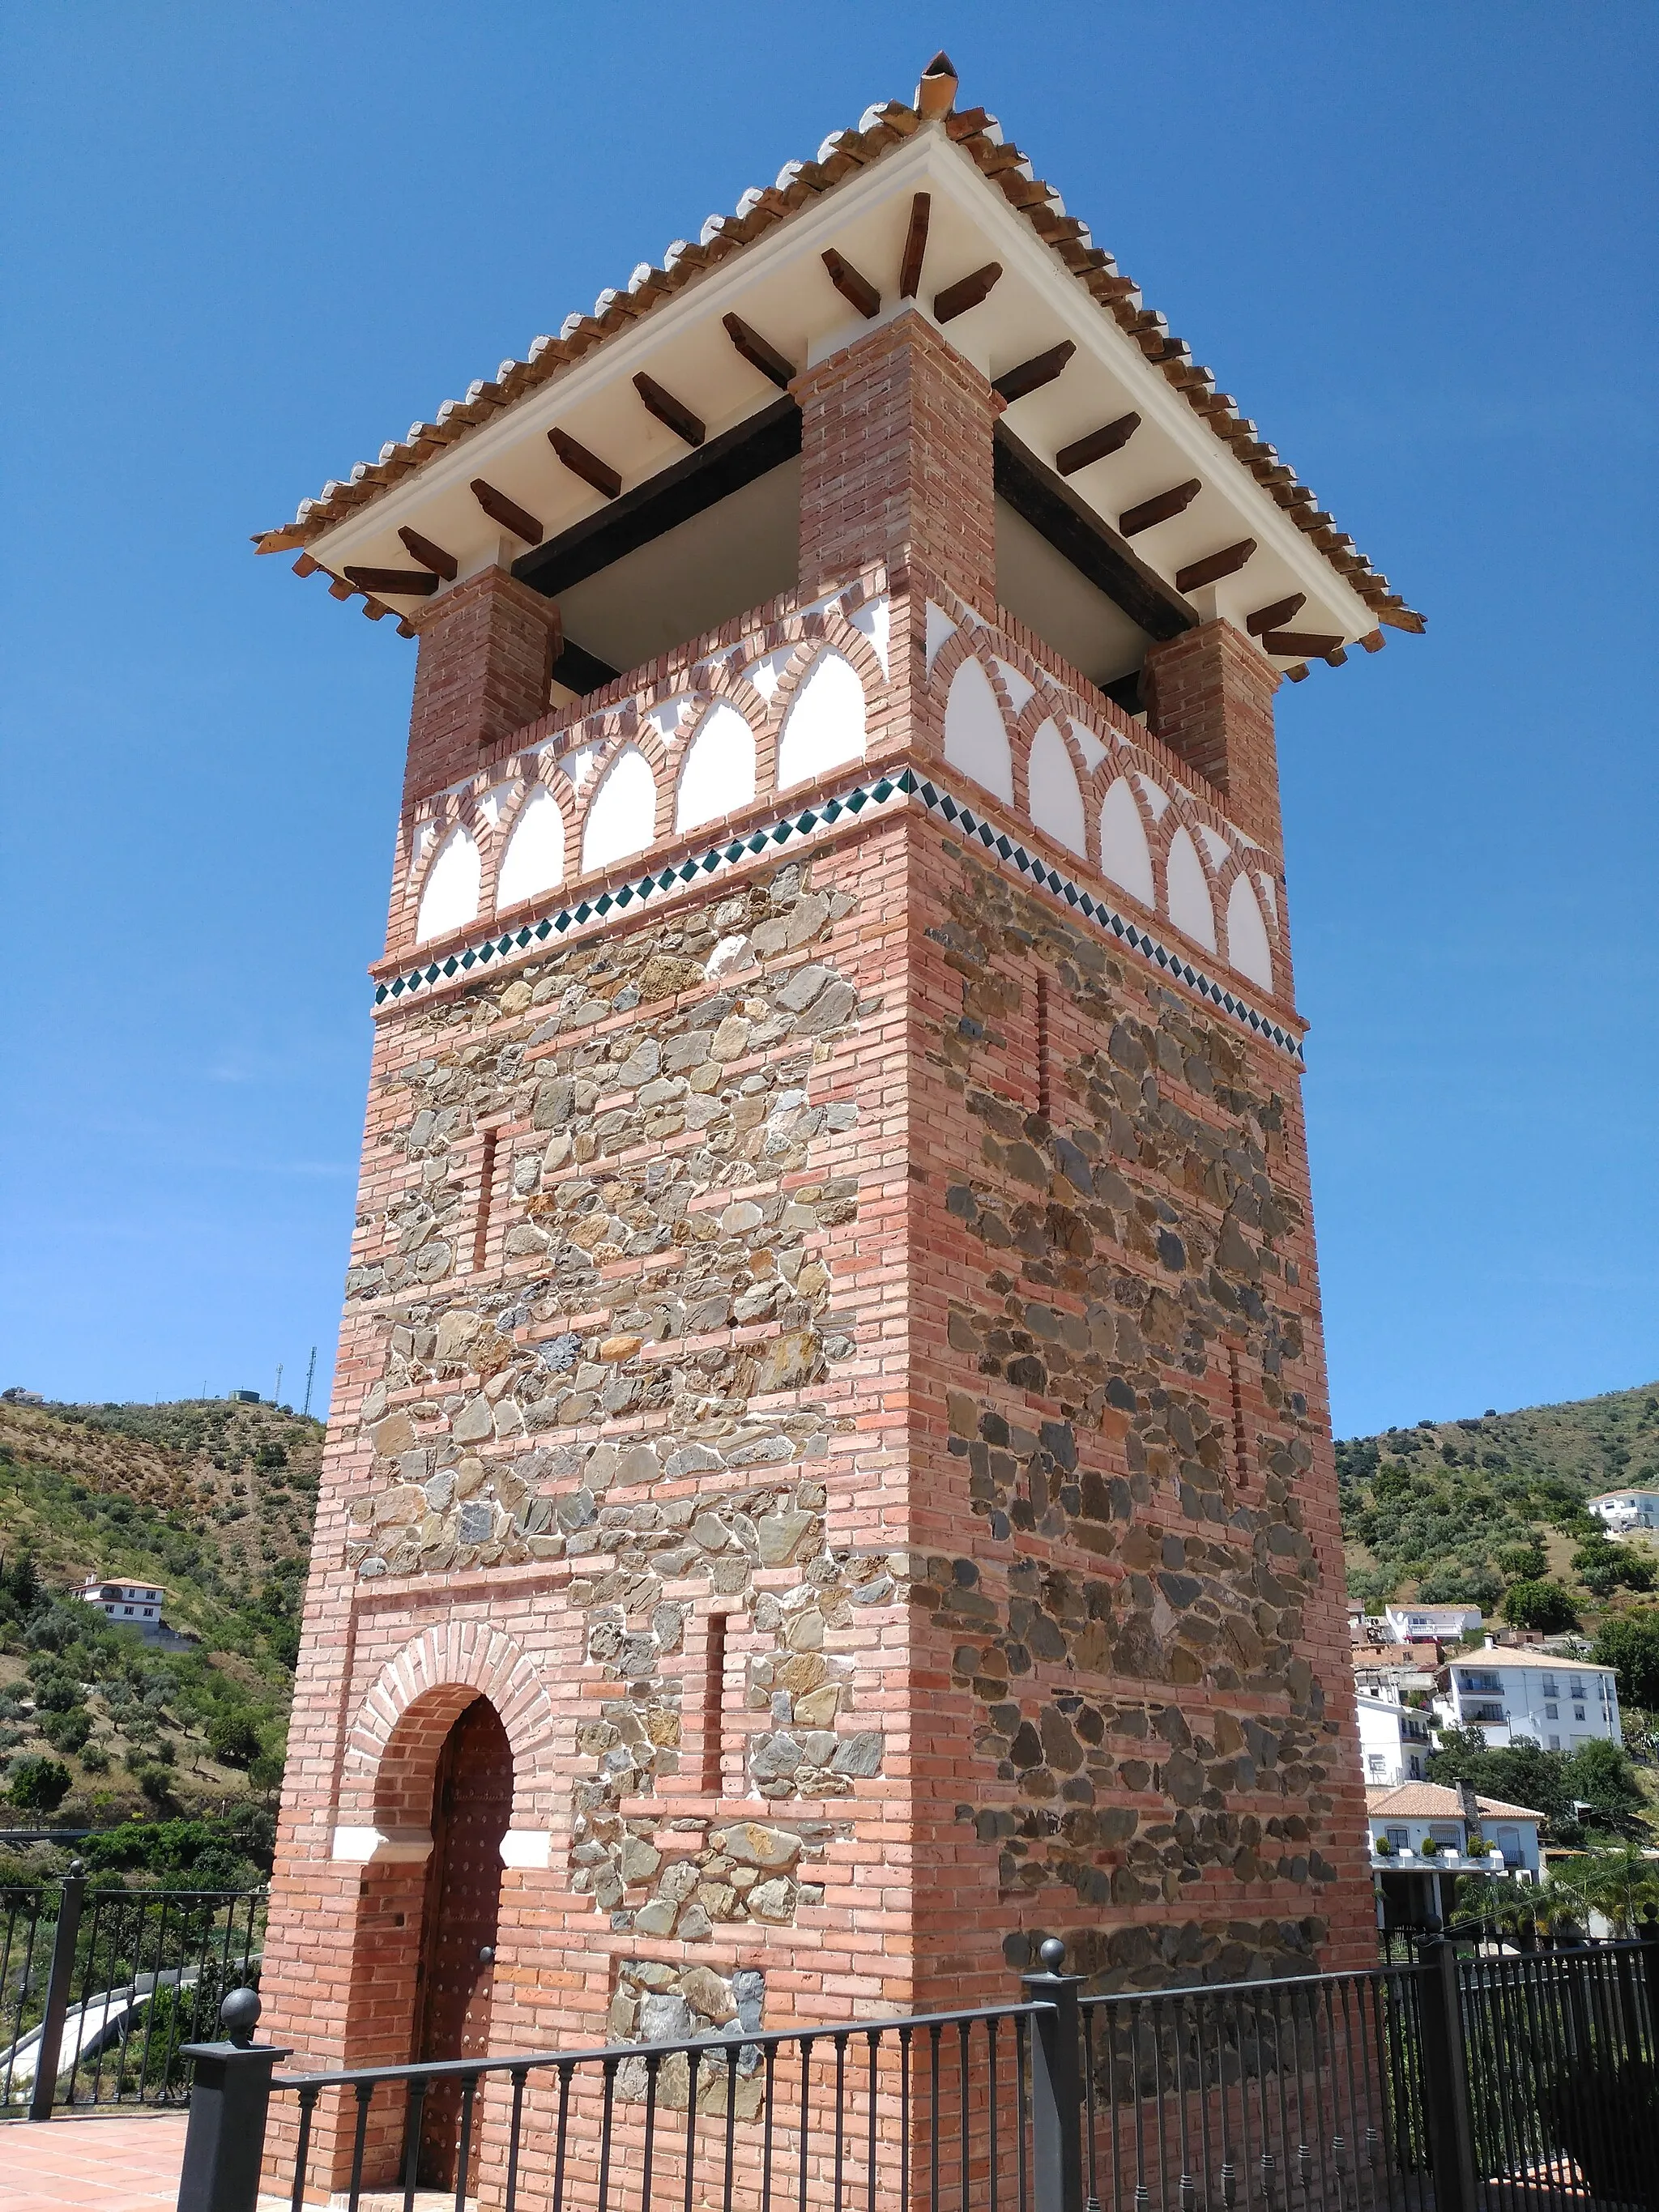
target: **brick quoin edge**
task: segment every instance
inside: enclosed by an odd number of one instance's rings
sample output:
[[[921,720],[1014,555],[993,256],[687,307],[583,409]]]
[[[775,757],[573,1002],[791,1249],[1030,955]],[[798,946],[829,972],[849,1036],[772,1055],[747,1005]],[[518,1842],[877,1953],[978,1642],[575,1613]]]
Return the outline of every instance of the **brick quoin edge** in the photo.
[[[455,974],[379,1013],[341,1352],[307,1603],[264,1978],[267,2032],[309,2066],[398,2063],[416,2054],[438,1759],[455,1720],[479,1696],[495,1705],[514,1753],[486,2041],[493,2053],[582,2046],[636,2033],[641,1967],[707,2023],[741,1976],[761,1977],[766,2025],[1008,2001],[1049,1934],[1103,1991],[1367,1963],[1374,1949],[1298,1066],[1294,1055],[1036,886],[942,813],[913,800],[817,822],[798,854],[768,848],[681,893]],[[804,414],[800,592],[629,678],[641,702],[685,684],[750,702],[763,794],[788,694],[832,647],[866,695],[861,759],[788,793],[788,808],[908,767],[996,811],[945,749],[948,683],[976,637],[1243,829],[1279,889],[1273,1018],[1293,1030],[1268,660],[1219,620],[1152,649],[1147,726],[1131,721],[995,605],[990,386],[920,315],[902,313],[797,380]],[[495,776],[548,730],[553,610],[495,568],[424,608],[386,976],[416,957],[407,868],[417,801],[479,768]],[[1089,862],[1029,830],[1028,850],[1153,927]],[[724,673],[740,653],[794,656],[769,707]],[[313,2176],[338,2186],[349,2143],[324,2108]],[[616,728],[662,770],[646,720],[623,700]],[[369,2142],[369,2170],[391,2172],[398,2115]],[[880,595],[884,662],[856,623]],[[525,915],[575,902],[576,877]]]

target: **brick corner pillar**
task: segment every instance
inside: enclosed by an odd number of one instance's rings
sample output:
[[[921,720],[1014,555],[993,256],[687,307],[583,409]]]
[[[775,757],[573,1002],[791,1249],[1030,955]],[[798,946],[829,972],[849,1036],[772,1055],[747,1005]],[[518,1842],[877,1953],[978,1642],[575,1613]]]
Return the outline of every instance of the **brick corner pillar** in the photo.
[[[420,635],[404,789],[404,805],[459,781],[478,765],[481,757],[547,711],[551,668],[560,647],[558,606],[499,567],[491,567],[452,586],[411,618]]]
[[[800,523],[800,583],[804,593],[829,587],[872,560],[921,567],[988,617],[996,610],[992,435],[1000,404],[990,384],[918,312],[908,310],[805,372],[793,386],[804,415]]]
[[[1224,797],[1230,817],[1279,860],[1283,849],[1273,700],[1281,678],[1267,657],[1249,638],[1224,619],[1214,619],[1152,647],[1146,657],[1144,681],[1149,731]]]

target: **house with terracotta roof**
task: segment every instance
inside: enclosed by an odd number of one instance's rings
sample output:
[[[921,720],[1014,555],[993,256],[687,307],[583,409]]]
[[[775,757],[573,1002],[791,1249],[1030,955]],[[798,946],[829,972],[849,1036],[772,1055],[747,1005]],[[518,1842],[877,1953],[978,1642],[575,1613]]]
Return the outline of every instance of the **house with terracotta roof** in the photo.
[[[1484,1650],[1457,1656],[1444,1670],[1433,1709],[1437,1724],[1480,1727],[1489,1748],[1498,1748],[1525,1741],[1551,1751],[1571,1752],[1590,1741],[1623,1741],[1614,1668],[1589,1662],[1498,1644],[1490,1636]]]
[[[1420,1924],[1431,1918],[1448,1919],[1452,1916],[1456,1876],[1474,1874],[1537,1881],[1542,1867],[1539,1832],[1546,1816],[1536,1810],[1477,1794],[1472,1790],[1413,1779],[1389,1789],[1366,1790],[1370,1856],[1385,1925]]]

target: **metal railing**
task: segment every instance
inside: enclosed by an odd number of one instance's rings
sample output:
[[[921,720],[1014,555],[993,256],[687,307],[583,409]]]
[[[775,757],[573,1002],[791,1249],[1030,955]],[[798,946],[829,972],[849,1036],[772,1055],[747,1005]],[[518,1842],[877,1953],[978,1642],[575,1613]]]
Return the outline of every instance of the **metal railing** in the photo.
[[[257,1978],[257,1951],[263,1930],[264,1893],[90,1887],[78,1861],[59,1885],[0,1889],[0,2116],[43,2119],[66,2106],[183,2104],[189,2093],[189,2068],[181,2050],[212,2030],[227,1990]]]
[[[1089,1997],[1051,1939],[1019,2002],[989,2008],[423,2064],[274,2075],[284,2051],[252,2045],[258,1999],[240,1991],[224,2007],[232,2039],[190,2050],[197,2071],[179,2212],[254,2212],[262,2182],[293,2208],[331,2197],[345,2212],[398,2203],[409,2212],[428,2190],[497,2212],[663,2212],[690,2206],[776,2212],[1637,2212],[1659,2166],[1659,1942],[1503,1957],[1437,1941],[1415,1962],[1358,1972]]]

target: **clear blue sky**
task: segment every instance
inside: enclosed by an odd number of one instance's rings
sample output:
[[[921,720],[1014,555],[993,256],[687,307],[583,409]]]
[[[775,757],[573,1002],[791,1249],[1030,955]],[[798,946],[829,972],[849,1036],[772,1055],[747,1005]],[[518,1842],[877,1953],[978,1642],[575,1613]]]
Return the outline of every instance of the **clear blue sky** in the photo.
[[[1431,625],[1285,693],[1280,725],[1299,997],[1313,1024],[1308,1097],[1338,1432],[1595,1392],[1656,1376],[1655,1133],[1659,784],[1654,738],[1654,9],[1650,4],[955,8],[104,6],[5,8],[6,447],[3,1202],[0,1376],[62,1397],[155,1397],[242,1384],[296,1397],[315,1342],[325,1401],[350,1219],[369,1035],[365,966],[380,945],[414,648],[249,551],[248,536],[701,222],[951,49],[967,101],[987,104]]]

